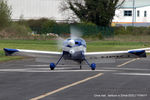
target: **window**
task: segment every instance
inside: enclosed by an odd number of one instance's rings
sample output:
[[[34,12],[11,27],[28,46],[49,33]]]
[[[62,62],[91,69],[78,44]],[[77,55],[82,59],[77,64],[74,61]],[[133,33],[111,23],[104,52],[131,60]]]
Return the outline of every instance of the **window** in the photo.
[[[144,11],[144,17],[147,17],[147,11]]]
[[[138,9],[137,13],[137,17],[141,16],[140,15],[140,11]]]
[[[130,10],[125,10],[124,12],[124,16],[132,16],[132,11]]]

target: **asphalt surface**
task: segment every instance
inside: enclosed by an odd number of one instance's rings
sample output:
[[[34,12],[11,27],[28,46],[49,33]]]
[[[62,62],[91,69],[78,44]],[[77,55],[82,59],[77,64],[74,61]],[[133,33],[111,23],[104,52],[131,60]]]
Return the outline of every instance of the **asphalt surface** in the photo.
[[[50,71],[48,63],[38,63],[32,58],[16,61],[12,61],[0,63],[0,100],[149,100],[150,96],[150,57],[143,59],[135,59],[117,60],[112,63],[105,63],[97,64],[97,67],[95,71],[91,71],[89,67],[86,65],[83,66],[82,70],[79,69],[79,66],[75,65],[71,65],[65,66],[66,65],[58,66],[54,71]]]

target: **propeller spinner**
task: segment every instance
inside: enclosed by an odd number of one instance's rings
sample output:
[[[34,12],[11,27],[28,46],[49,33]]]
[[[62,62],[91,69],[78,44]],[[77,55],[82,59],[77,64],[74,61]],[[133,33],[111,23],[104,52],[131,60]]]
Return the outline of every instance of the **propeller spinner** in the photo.
[[[71,40],[68,41],[68,45],[72,47],[73,46],[75,45],[75,41],[71,39]]]

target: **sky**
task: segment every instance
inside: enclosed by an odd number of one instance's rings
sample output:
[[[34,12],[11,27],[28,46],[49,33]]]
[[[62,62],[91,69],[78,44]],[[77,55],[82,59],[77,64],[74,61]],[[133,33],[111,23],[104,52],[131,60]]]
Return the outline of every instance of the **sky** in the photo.
[[[133,1],[135,1],[135,7],[138,7],[150,5],[150,0],[125,0],[125,4],[124,2],[123,7],[133,7]]]

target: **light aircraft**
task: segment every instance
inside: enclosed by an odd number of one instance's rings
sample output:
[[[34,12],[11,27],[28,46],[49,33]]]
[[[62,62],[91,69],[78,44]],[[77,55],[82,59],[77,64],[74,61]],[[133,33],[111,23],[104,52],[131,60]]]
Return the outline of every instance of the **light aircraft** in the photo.
[[[33,50],[14,49],[4,48],[5,53],[7,56],[12,55],[20,55],[25,56],[38,57],[42,56],[43,57],[47,57],[48,60],[50,58],[54,60],[54,62],[51,62],[50,65],[49,64],[51,70],[54,70],[59,63],[62,59],[67,60],[72,60],[80,64],[80,69],[82,69],[82,63],[84,62],[92,69],[90,70],[95,70],[96,66],[96,63],[93,62],[96,60],[105,59],[109,59],[109,58],[113,59],[130,58],[135,58],[146,57],[146,51],[144,49],[130,50],[124,51],[120,51],[102,52],[86,52],[87,45],[86,44],[85,40],[79,37],[76,37],[72,38],[72,37],[63,41],[62,46],[62,52],[43,51]],[[88,61],[92,61],[91,63]]]

